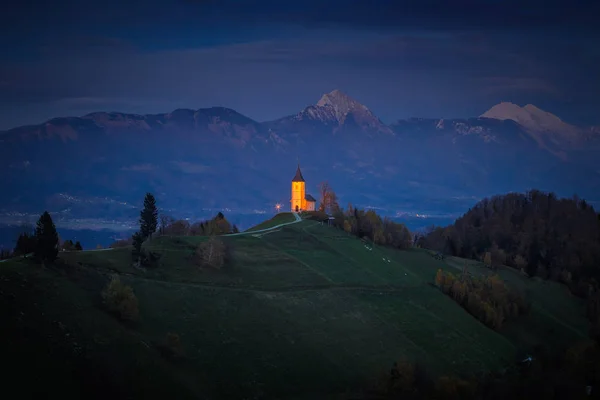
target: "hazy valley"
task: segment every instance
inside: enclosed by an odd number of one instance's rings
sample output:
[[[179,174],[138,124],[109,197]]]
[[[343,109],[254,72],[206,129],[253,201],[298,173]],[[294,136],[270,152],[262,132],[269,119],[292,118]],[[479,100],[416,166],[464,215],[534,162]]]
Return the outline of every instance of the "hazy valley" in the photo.
[[[316,193],[320,181],[328,181],[337,193],[344,207],[348,202],[399,219],[413,230],[432,224],[449,224],[484,196],[536,188],[567,196],[578,194],[594,206],[600,198],[600,164],[594,156],[600,147],[598,128],[573,126],[531,105],[522,107],[509,103],[498,104],[478,117],[466,119],[407,119],[386,125],[366,107],[337,89],[298,113],[272,121],[258,122],[227,108],[179,109],[166,114],[137,115],[114,112],[98,112],[79,117],[54,118],[43,124],[16,128],[0,133],[3,190],[0,195],[0,225],[14,227],[26,222],[33,223],[45,208],[52,213],[59,229],[103,231],[96,243],[83,243],[87,247],[109,243],[109,237],[132,233],[144,193],[154,192],[163,211],[178,218],[203,219],[222,211],[242,229],[254,225],[275,212],[274,205],[279,202],[286,209],[289,203],[289,185],[298,158],[307,181],[307,192]],[[3,229],[0,244],[11,247],[12,229]]]

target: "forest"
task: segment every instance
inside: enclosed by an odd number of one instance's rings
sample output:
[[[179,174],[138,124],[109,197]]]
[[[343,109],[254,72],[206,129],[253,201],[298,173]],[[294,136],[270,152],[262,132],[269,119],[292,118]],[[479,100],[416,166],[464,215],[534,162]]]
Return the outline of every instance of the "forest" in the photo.
[[[574,293],[586,297],[591,288],[595,288],[600,277],[600,217],[587,202],[576,197],[559,199],[555,194],[533,190],[524,194],[512,193],[486,198],[478,203],[450,226],[432,228],[417,240],[418,245],[454,256],[480,260],[493,265],[506,265],[521,270],[529,276],[561,281],[568,285]]]

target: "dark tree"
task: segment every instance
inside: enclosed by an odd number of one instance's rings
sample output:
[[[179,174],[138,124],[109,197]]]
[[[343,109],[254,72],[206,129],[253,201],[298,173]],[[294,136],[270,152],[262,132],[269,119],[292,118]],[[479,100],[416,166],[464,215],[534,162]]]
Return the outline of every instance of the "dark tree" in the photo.
[[[151,193],[147,193],[144,200],[144,207],[140,214],[140,233],[143,240],[147,238],[156,231],[158,223],[158,210],[156,206],[156,202],[155,198]]]
[[[133,252],[133,256],[138,257],[138,259],[141,254],[141,250],[142,244],[144,240],[140,232],[137,232],[133,234],[132,238]]]
[[[28,254],[33,253],[35,249],[36,242],[36,238],[33,234],[25,233],[21,233],[18,237],[14,251],[14,255],[22,255],[24,258]]]
[[[82,246],[79,241],[76,241],[76,242],[74,246],[75,250],[77,251],[81,251],[83,250]]]
[[[239,231],[238,227],[234,224],[232,230],[233,233],[239,233]]]
[[[490,253],[490,264],[495,267],[505,265],[525,272],[529,275],[563,282],[568,285],[572,293],[585,298],[590,291],[589,287],[597,288],[597,283],[600,279],[600,228],[596,211],[591,205],[576,197],[571,199],[559,198],[552,193],[544,193],[538,190],[532,190],[523,194],[515,193],[483,199],[450,226],[437,228],[425,235],[423,247],[443,252],[445,244],[453,244],[449,250],[457,256],[482,260]],[[453,243],[446,243],[449,237]]]
[[[0,260],[8,259],[12,257],[13,255],[9,249],[0,248]]]
[[[57,258],[58,250],[58,236],[55,225],[49,213],[46,210],[41,216],[37,223],[35,232],[36,244],[34,252],[35,258],[42,263],[47,262],[52,262]]]
[[[64,242],[62,245],[62,249],[66,251],[70,251],[74,250],[74,243],[70,239],[65,241]]]

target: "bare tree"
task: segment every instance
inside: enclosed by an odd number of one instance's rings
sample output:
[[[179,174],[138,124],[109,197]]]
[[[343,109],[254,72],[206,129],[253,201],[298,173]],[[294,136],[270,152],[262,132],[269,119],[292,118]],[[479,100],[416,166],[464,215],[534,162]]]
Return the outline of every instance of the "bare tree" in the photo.
[[[318,189],[319,187],[320,198],[319,211],[324,212],[331,214],[339,210],[339,206],[337,196],[327,181],[319,183]]]
[[[168,227],[173,224],[174,220],[174,218],[168,215],[164,214],[161,213],[159,218],[160,220],[160,229],[159,231],[161,235],[165,235]]]
[[[178,236],[185,236],[189,234],[190,228],[190,224],[188,221],[184,220],[176,220],[166,227],[165,234],[169,235]]]
[[[526,268],[528,263],[526,259],[522,256],[518,254],[517,256],[516,254],[514,261],[515,265],[519,270],[524,272],[524,271]]]
[[[329,198],[329,194],[331,190],[331,188],[327,181],[326,181],[319,183],[318,187],[320,195],[320,200],[319,211],[325,211],[327,207],[327,203]]]
[[[461,281],[463,281],[467,278],[469,273],[468,272],[468,266],[467,261],[465,258],[463,265],[461,276]]]
[[[490,253],[489,251],[485,253],[484,256],[483,262],[486,267],[491,268],[492,266],[492,258],[491,251]]]
[[[211,236],[207,241],[201,243],[198,247],[196,252],[202,265],[209,266],[213,268],[220,269],[224,265],[226,256],[226,246],[224,242],[220,239],[215,236]]]

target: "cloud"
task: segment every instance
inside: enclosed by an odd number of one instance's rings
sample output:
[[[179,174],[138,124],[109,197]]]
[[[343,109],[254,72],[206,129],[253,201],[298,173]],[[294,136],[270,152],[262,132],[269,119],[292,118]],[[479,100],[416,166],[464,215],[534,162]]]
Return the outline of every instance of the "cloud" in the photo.
[[[173,161],[172,163],[178,168],[179,168],[181,172],[189,174],[204,174],[212,169],[210,166],[199,164],[194,163],[184,162]]]
[[[44,38],[36,48],[42,56],[53,58],[64,57],[68,57],[74,54],[81,56],[91,56],[96,58],[110,56],[115,57],[124,53],[135,51],[137,47],[131,42],[120,38],[98,35],[72,35],[72,36],[57,38]]]
[[[124,167],[120,168],[125,171],[143,172],[147,172],[152,171],[156,168],[154,165],[146,163],[147,164],[138,164]]]
[[[449,117],[479,115],[482,102],[492,105],[501,100],[532,102],[518,97],[524,94],[559,95],[590,98],[596,87],[588,78],[594,76],[598,51],[592,46],[574,46],[571,41],[557,42],[550,48],[539,38],[480,32],[387,33],[340,31],[317,29],[292,38],[274,39],[217,46],[162,50],[151,50],[123,41],[92,36],[74,40],[75,45],[56,51],[47,51],[38,62],[5,62],[0,65],[0,82],[8,82],[0,88],[0,112],[6,124],[14,126],[31,117],[33,104],[44,118],[59,115],[78,115],[99,110],[143,113],[171,111],[176,108],[196,108],[220,105],[233,108],[257,120],[265,120],[291,114],[316,101],[322,93],[339,88],[358,98],[387,122],[410,116]],[[88,41],[104,51],[93,52],[85,45]]]
[[[205,1],[196,1],[186,0],[183,4],[194,5],[198,16],[215,17],[234,20],[240,23],[262,24],[267,23],[275,24],[292,23],[311,28],[360,28],[372,30],[417,31],[534,31],[543,32],[548,30],[587,34],[599,32],[596,16],[600,14],[600,6],[596,0],[458,0],[454,1],[440,0],[379,0],[375,3],[364,0],[305,0],[301,2],[284,2],[277,0],[242,2],[235,0]],[[236,10],[227,14],[225,10]]]
[[[520,92],[531,94],[543,94],[553,96],[557,96],[561,94],[561,91],[554,85],[542,79],[534,77],[487,77],[483,78],[477,78],[473,80],[479,85],[480,85],[485,94],[495,95],[497,94],[501,95],[512,94]]]
[[[67,0],[56,3],[39,0],[14,1],[4,7],[0,17],[0,38],[39,37],[67,37],[79,34],[103,31],[120,32],[135,30],[144,31],[144,35],[135,35],[141,39],[148,35],[155,39],[169,35],[169,30],[181,30],[190,33],[205,28],[208,35],[216,29],[237,30],[249,28],[277,27],[286,31],[291,25],[314,29],[332,29],[398,32],[473,32],[536,32],[547,35],[556,32],[598,37],[600,31],[596,18],[600,13],[600,2],[593,0],[379,0],[375,2],[366,0],[309,0],[297,1],[267,0],[242,1],[238,0],[129,0],[125,2],[117,0],[91,0],[87,1]],[[170,29],[163,29],[163,35],[152,35],[163,26]],[[52,24],[53,30],[43,29],[48,23]]]

